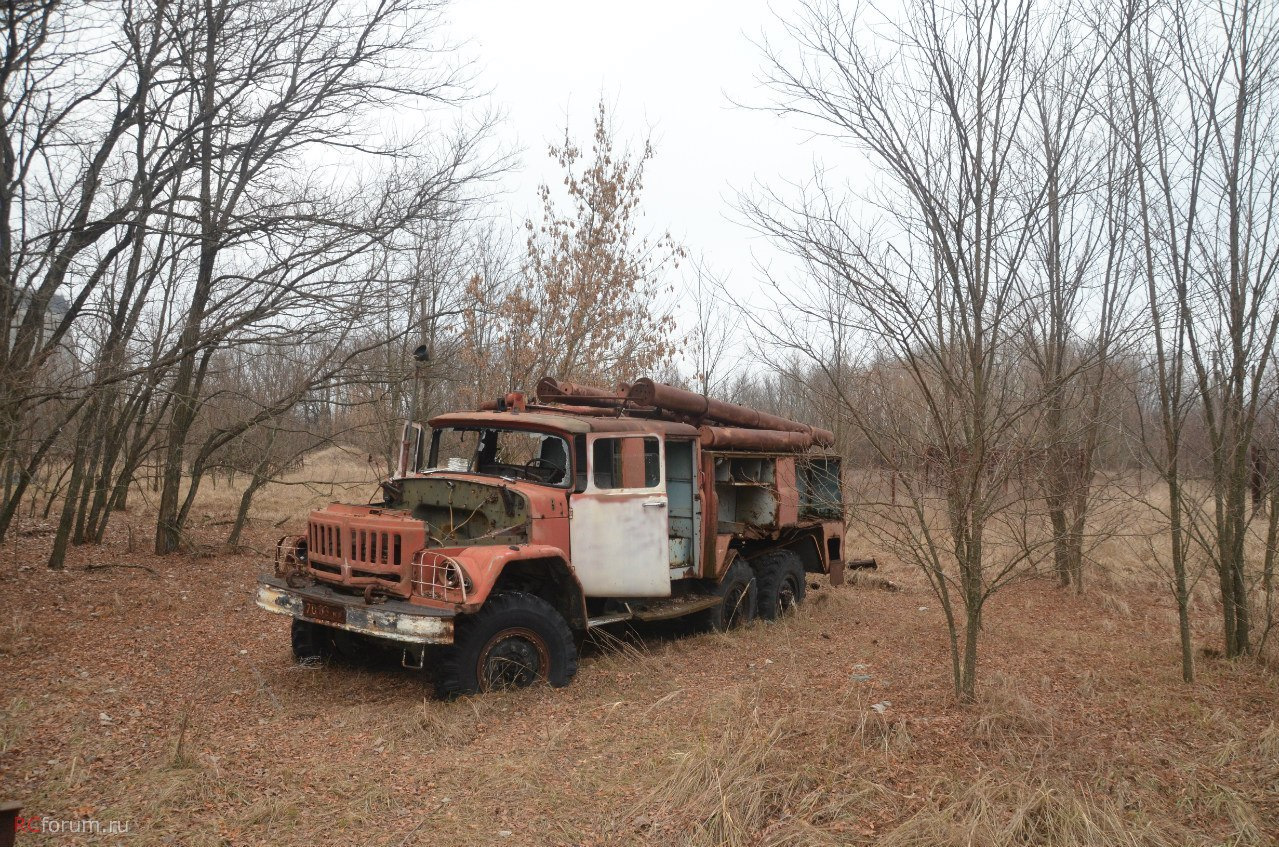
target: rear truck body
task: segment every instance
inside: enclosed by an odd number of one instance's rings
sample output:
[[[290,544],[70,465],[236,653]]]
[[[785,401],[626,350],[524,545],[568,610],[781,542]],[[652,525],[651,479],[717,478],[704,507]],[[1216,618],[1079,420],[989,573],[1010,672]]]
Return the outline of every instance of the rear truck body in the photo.
[[[777,618],[801,603],[811,574],[826,574],[833,586],[843,582],[845,526],[839,457],[824,451],[834,440],[826,431],[645,380],[612,391],[547,380],[539,383],[537,404],[514,393],[481,410],[443,414],[430,420],[430,431],[408,424],[398,473],[382,484],[382,503],[363,506],[334,504],[311,514],[305,534],[280,539],[273,572],[259,580],[256,603],[265,610],[293,617],[292,647],[298,660],[325,658],[369,643],[400,649],[405,666],[421,668],[430,656],[440,694],[448,695],[535,683],[567,684],[577,669],[577,644],[589,629],[611,623],[699,615],[709,626],[723,630],[758,617]]]

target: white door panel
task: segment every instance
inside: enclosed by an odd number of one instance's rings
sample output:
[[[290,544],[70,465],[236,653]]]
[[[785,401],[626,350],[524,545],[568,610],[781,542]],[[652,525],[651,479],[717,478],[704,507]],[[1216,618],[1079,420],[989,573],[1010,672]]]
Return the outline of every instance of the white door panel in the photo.
[[[652,491],[643,493],[587,493],[574,496],[570,526],[572,564],[587,596],[622,597],[669,597],[671,589],[668,556],[666,493]]]
[[[668,506],[661,439],[651,435],[600,434],[589,436],[587,442],[590,465],[586,491],[573,495],[570,528],[572,565],[587,597],[665,597],[671,594],[668,531]]]

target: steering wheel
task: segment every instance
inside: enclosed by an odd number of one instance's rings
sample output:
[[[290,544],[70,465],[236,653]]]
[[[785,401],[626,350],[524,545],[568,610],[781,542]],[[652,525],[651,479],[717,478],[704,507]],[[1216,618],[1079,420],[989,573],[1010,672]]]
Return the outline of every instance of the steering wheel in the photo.
[[[545,482],[554,482],[563,477],[564,469],[550,461],[540,457],[535,457],[524,464],[523,471],[530,479],[536,478]],[[549,473],[535,473],[534,469],[540,469]]]

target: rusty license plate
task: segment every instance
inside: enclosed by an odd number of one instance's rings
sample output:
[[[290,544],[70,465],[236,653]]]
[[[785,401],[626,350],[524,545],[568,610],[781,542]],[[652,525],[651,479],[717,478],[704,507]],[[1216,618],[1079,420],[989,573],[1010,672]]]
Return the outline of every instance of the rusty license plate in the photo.
[[[307,600],[303,601],[303,613],[306,618],[316,621],[334,624],[346,624],[346,607]]]

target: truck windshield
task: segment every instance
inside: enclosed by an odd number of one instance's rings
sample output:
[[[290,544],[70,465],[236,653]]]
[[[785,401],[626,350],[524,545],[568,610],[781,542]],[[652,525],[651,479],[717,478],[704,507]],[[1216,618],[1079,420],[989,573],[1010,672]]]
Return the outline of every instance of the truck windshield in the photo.
[[[568,446],[564,438],[556,435],[520,430],[489,428],[442,428],[433,430],[428,469],[468,472],[511,479],[521,478],[544,484],[566,487],[572,479]]]

